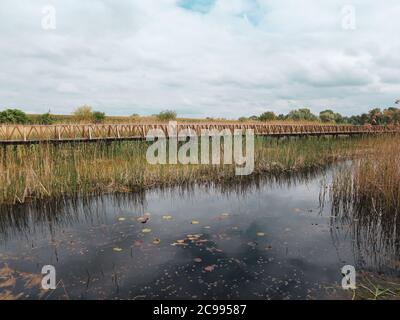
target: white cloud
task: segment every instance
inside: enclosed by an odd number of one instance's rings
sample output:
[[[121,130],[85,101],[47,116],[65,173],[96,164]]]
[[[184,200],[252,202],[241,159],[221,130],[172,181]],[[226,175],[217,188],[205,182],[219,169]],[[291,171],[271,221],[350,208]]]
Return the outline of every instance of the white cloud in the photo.
[[[268,108],[282,114],[292,108],[307,106],[317,112],[328,106],[346,114],[363,112],[374,106],[389,106],[400,96],[400,61],[398,57],[400,38],[396,35],[400,29],[400,4],[394,0],[380,2],[369,0],[355,0],[357,29],[344,31],[341,26],[341,8],[349,3],[342,1],[327,1],[217,0],[207,13],[187,10],[178,6],[176,0],[132,0],[128,1],[94,0],[21,1],[1,0],[0,8],[0,107],[20,107],[26,110],[44,112],[51,108],[52,112],[69,113],[77,106],[85,103],[110,114],[154,113],[167,108],[174,109],[183,115],[235,117],[256,114]],[[57,29],[53,31],[41,30],[42,7],[53,4],[56,9]]]

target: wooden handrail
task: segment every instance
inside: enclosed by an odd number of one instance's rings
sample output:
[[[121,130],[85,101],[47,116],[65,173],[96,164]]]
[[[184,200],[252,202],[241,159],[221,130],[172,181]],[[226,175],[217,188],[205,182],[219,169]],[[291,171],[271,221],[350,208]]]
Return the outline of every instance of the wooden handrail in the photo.
[[[88,140],[92,141],[109,140],[144,139],[149,130],[154,129],[160,129],[166,134],[168,134],[168,124],[158,124],[70,124],[48,125],[0,125],[0,144],[24,144],[46,142],[83,141]],[[204,130],[223,130],[227,129],[232,132],[236,129],[252,129],[255,135],[274,136],[319,135],[336,135],[367,134],[390,133],[400,133],[400,126],[394,125],[380,126],[362,125],[364,126],[342,125],[336,125],[302,124],[297,125],[289,124],[253,124],[199,123],[177,123],[177,133],[184,129],[189,129],[199,134]]]

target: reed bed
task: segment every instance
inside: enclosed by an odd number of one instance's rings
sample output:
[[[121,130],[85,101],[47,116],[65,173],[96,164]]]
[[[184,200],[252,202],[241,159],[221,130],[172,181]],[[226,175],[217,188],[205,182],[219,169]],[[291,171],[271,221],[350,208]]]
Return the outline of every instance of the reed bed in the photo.
[[[341,206],[341,208],[346,210],[351,207],[357,211],[363,211],[365,207],[372,213],[382,216],[398,216],[400,209],[400,149],[398,145],[398,137],[391,137],[393,138],[380,139],[370,146],[370,150],[361,157],[348,166],[341,167],[336,173],[332,186],[332,197],[336,207]]]
[[[76,143],[57,145],[46,144],[25,146],[3,146],[0,150],[0,204],[8,204],[23,203],[39,199],[48,199],[66,196],[90,195],[106,193],[122,193],[133,192],[159,186],[167,186],[241,179],[235,176],[235,167],[230,165],[150,165],[146,160],[145,156],[148,145],[145,141],[131,141],[127,142],[100,142],[92,144]],[[291,172],[323,167],[336,160],[349,158],[364,152],[384,139],[375,137],[361,138],[350,137],[346,138],[321,137],[289,138],[281,139],[257,137],[255,143],[255,167],[254,174],[262,174],[279,175]]]
[[[351,163],[342,165],[335,171],[330,191],[330,195],[332,203],[332,215],[338,217],[337,222],[347,225],[352,235],[358,256],[355,258],[366,268],[373,266],[381,271],[388,272],[399,269],[400,243],[400,150],[398,146],[398,136],[381,140],[377,140],[363,156],[353,160]]]

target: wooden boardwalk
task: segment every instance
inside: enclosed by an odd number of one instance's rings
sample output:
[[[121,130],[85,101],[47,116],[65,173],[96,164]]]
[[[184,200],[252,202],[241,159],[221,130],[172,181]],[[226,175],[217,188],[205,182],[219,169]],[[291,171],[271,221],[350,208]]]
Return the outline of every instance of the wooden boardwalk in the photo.
[[[0,145],[9,145],[51,143],[88,142],[130,140],[141,140],[145,139],[148,132],[153,129],[161,129],[168,136],[168,124],[67,124],[63,125],[0,125]],[[177,128],[178,133],[185,129],[189,129],[198,134],[203,130],[218,130],[220,131],[228,129],[232,132],[236,129],[252,129],[255,135],[272,136],[282,137],[283,136],[303,136],[312,135],[316,136],[331,135],[348,135],[400,133],[400,126],[391,125],[385,126],[374,126],[368,125],[362,126],[340,125],[300,125],[272,124],[235,124],[213,123],[208,124],[200,123],[178,123]]]

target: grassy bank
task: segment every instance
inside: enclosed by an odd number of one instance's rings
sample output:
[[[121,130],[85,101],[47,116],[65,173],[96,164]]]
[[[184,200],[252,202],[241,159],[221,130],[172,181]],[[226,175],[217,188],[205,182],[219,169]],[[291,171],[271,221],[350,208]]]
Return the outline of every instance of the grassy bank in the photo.
[[[115,142],[111,143],[51,145],[13,146],[3,147],[0,152],[0,204],[24,203],[36,199],[56,198],[63,196],[85,195],[116,192],[132,192],[158,186],[164,186],[238,179],[235,175],[235,167],[231,165],[151,165],[147,163],[145,156],[148,145],[146,142]],[[388,138],[371,137],[367,138],[320,138],[314,137],[295,139],[282,139],[257,137],[255,143],[255,174],[265,174],[278,175],[293,171],[322,167],[336,160],[354,156],[372,150]]]

